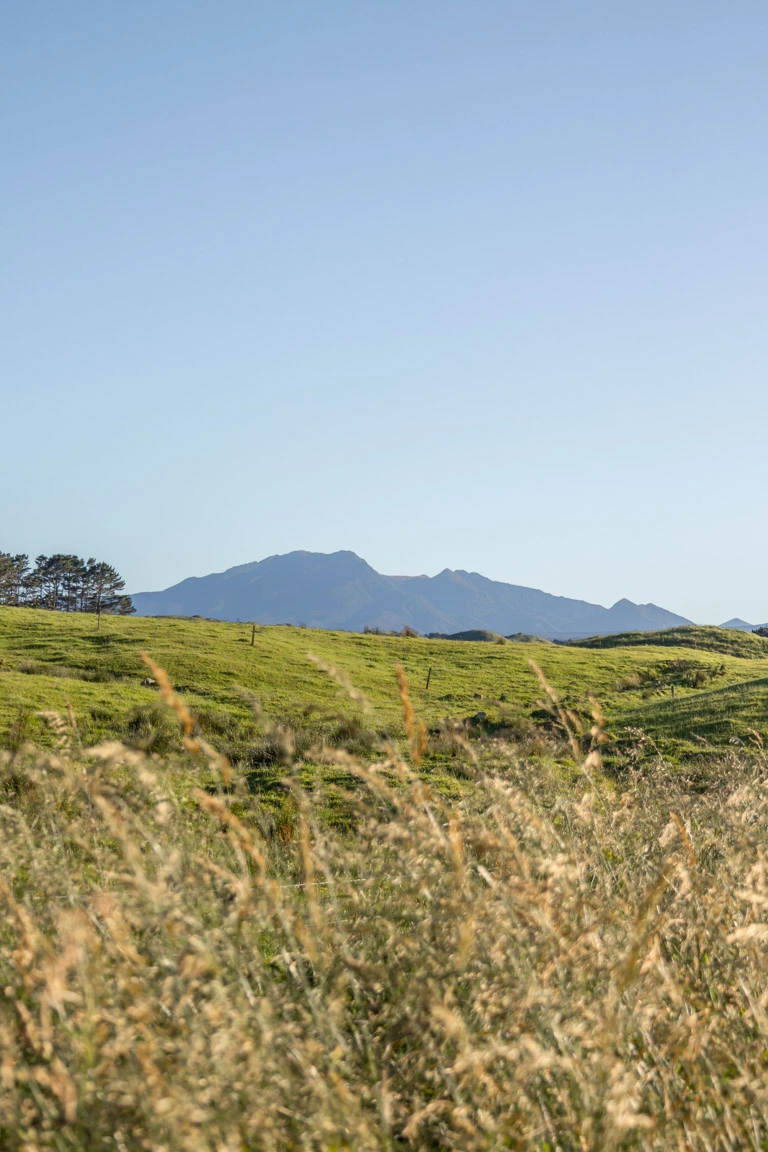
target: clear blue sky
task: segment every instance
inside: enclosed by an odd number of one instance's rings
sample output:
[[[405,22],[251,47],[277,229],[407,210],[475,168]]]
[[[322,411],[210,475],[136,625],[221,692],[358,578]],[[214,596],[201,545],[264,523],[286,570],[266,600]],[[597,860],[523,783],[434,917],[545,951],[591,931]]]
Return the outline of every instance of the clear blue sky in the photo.
[[[508,0],[224,0],[134,0],[130,3],[25,0],[0,10],[0,550],[92,554],[116,564],[135,592],[293,549],[353,549],[385,573],[433,573],[448,566],[608,604],[621,596],[658,603],[701,621],[768,619],[768,386],[768,4],[756,2]]]

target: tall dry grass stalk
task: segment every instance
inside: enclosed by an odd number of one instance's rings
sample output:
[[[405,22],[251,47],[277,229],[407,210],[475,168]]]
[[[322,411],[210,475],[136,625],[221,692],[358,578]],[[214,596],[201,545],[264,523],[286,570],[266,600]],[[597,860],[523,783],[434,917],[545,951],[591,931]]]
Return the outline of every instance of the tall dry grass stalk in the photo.
[[[51,1149],[177,1152],[303,1149],[762,1149],[768,1146],[768,901],[766,765],[731,760],[705,794],[692,793],[666,768],[594,791],[594,774],[567,774],[542,759],[527,763],[503,746],[486,745],[462,801],[446,803],[396,754],[370,766],[328,751],[357,778],[355,832],[336,831],[322,818],[324,795],[295,789],[296,834],[275,838],[256,797],[209,788],[177,788],[178,767],[113,744],[82,751],[64,720],[56,754],[27,750],[2,762],[0,822],[0,1147],[11,1152]],[[411,713],[411,763],[422,745]]]

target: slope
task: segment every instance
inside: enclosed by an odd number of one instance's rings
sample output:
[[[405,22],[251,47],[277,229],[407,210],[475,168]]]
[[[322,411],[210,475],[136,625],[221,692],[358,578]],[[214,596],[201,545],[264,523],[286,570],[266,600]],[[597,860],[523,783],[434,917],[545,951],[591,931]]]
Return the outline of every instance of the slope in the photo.
[[[744,659],[768,659],[768,638],[726,627],[688,625],[661,631],[627,632],[592,637],[587,639],[570,641],[568,646],[593,649],[610,649],[653,646],[662,647],[689,648],[704,652],[716,652]]]
[[[139,653],[145,649],[164,667],[212,741],[235,758],[249,757],[257,728],[246,691],[258,697],[267,713],[309,739],[353,722],[360,708],[348,700],[324,667],[338,668],[371,702],[370,720],[379,730],[396,734],[402,729],[395,675],[397,662],[405,667],[418,716],[431,728],[450,718],[461,721],[483,710],[492,722],[529,723],[541,714],[541,688],[528,662],[533,658],[567,705],[586,715],[592,694],[604,705],[609,729],[623,742],[628,728],[643,728],[677,753],[682,732],[691,751],[693,734],[705,735],[704,717],[712,713],[716,743],[725,748],[733,735],[748,743],[753,727],[768,739],[768,713],[761,681],[768,676],[768,655],[743,657],[685,647],[638,645],[602,648],[529,642],[498,644],[356,634],[284,627],[261,628],[203,620],[128,618],[106,618],[98,633],[90,616],[0,607],[0,745],[15,746],[27,736],[44,739],[43,710],[73,708],[84,742],[107,738],[164,740],[166,730],[157,693],[141,684],[147,673]],[[725,726],[717,719],[735,707],[733,723]]]

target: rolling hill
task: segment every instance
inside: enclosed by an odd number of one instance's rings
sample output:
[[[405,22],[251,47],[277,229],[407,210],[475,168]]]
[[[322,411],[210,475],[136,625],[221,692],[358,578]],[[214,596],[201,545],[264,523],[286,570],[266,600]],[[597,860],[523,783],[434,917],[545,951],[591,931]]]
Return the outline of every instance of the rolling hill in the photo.
[[[690,625],[655,631],[631,632],[597,636],[570,642],[573,647],[605,649],[654,646],[698,649],[702,651],[717,652],[746,659],[764,659],[768,657],[768,638],[724,625],[719,627]]]
[[[404,667],[417,716],[434,732],[444,723],[465,722],[479,712],[527,733],[531,725],[548,724],[548,711],[541,712],[542,688],[529,662],[533,659],[566,706],[585,718],[590,715],[590,696],[600,701],[613,742],[607,750],[636,745],[638,732],[646,733],[663,754],[682,761],[712,748],[718,751],[768,738],[768,639],[723,629],[687,627],[660,633],[626,634],[613,643],[557,644],[532,641],[494,643],[308,630],[291,627],[261,627],[202,619],[106,617],[98,631],[91,615],[2,607],[0,611],[0,749],[18,747],[27,739],[55,744],[58,728],[48,730],[51,713],[75,716],[78,740],[87,745],[116,738],[160,750],[177,744],[178,726],[146,681],[142,650],[163,666],[208,739],[236,762],[250,762],[260,738],[250,692],[256,695],[266,716],[286,725],[306,745],[342,729],[354,732],[361,716],[359,701],[349,701],[335,677],[351,682],[371,704],[367,720],[380,732],[401,733],[402,715],[395,668]]]
[[[360,631],[367,626],[395,632],[407,625],[421,633],[449,633],[478,629],[504,634],[525,633],[547,638],[575,638],[608,633],[665,629],[691,623],[687,619],[652,604],[639,605],[623,598],[610,608],[489,579],[477,573],[446,569],[433,577],[383,576],[350,550],[328,554],[297,551],[200,577],[191,577],[163,591],[138,593],[131,596],[138,614],[148,616],[201,616],[217,620],[242,621],[252,620],[264,624],[303,624],[315,628]]]

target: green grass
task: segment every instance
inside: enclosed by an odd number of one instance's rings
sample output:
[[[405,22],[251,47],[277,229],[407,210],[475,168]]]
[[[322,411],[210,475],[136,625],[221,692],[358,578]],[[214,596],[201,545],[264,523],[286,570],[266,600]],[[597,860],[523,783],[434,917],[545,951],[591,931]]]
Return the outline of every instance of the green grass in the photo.
[[[668,746],[672,742],[690,749],[721,746],[725,743],[736,745],[743,743],[753,744],[765,738],[768,727],[768,676],[714,690],[693,694],[682,700],[667,700],[655,703],[624,714],[623,719],[628,725],[634,725],[654,735],[657,740]]]
[[[399,736],[403,727],[394,671],[398,662],[405,668],[417,716],[433,729],[446,719],[463,720],[483,710],[491,723],[516,725],[540,717],[541,687],[529,664],[533,659],[567,706],[585,714],[592,694],[604,708],[609,731],[624,743],[627,727],[645,730],[669,756],[682,756],[703,750],[702,739],[720,749],[734,739],[750,743],[752,728],[768,739],[768,639],[721,629],[685,628],[664,633],[632,634],[567,645],[510,641],[503,645],[318,631],[289,627],[258,628],[251,644],[251,626],[198,619],[106,618],[97,633],[92,616],[0,607],[0,744],[45,739],[45,723],[39,711],[73,709],[85,743],[116,737],[126,739],[158,726],[161,710],[156,692],[140,684],[148,673],[140,654],[143,649],[164,668],[212,741],[237,760],[259,733],[247,694],[253,693],[268,716],[312,738],[332,740],[334,731],[360,714],[360,709],[312,658],[338,670],[371,701],[369,722],[383,735]],[[155,750],[164,752],[162,731]]]
[[[661,631],[624,633],[602,636],[571,642],[569,646],[592,649],[606,649],[620,647],[662,647],[691,648],[704,652],[715,652],[744,659],[761,660],[768,659],[768,639],[749,632],[710,626],[691,625]]]
[[[644,693],[645,699],[637,700],[636,694],[627,695],[625,705],[615,711],[624,731],[621,738],[624,743],[630,742],[638,731],[646,733],[663,754],[678,760],[720,751],[725,747],[744,746],[755,747],[768,738],[768,680],[765,675],[765,662],[768,655],[768,639],[755,634],[717,627],[687,626],[660,632],[618,634],[574,642],[573,647],[595,651],[660,649],[669,648],[666,665],[682,659],[704,665],[703,654],[718,654],[724,657],[724,676],[701,685],[699,691],[681,692],[678,687],[674,698],[667,692]],[[680,680],[667,672],[667,681]],[[685,658],[679,654],[685,649],[689,650]]]

